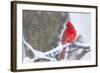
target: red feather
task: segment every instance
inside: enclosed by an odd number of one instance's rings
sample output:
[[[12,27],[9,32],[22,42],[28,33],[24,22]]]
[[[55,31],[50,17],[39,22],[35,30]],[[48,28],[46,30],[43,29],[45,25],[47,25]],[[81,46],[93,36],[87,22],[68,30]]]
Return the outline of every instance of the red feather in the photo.
[[[75,39],[76,35],[76,31],[73,25],[70,21],[71,20],[69,20],[66,25],[66,28],[63,33],[62,40],[61,41],[62,45],[69,43],[72,43]],[[59,60],[64,59],[65,55],[66,48],[63,48],[63,49],[60,54],[59,56]]]
[[[73,25],[70,21],[71,20],[69,20],[66,25],[66,29],[64,31],[61,42],[62,44],[63,45],[67,43],[69,43],[73,42],[76,36],[76,31]]]

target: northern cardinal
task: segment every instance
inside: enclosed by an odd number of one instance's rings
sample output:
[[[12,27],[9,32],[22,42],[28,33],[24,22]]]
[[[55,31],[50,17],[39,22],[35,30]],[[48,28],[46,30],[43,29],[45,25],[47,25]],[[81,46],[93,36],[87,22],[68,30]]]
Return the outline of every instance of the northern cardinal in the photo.
[[[64,30],[63,35],[61,41],[62,46],[63,45],[68,43],[72,43],[75,39],[76,35],[76,31],[73,25],[70,21],[70,19],[66,24],[66,29]],[[63,49],[59,55],[59,60],[60,60],[64,59],[65,55],[66,48],[63,48]]]

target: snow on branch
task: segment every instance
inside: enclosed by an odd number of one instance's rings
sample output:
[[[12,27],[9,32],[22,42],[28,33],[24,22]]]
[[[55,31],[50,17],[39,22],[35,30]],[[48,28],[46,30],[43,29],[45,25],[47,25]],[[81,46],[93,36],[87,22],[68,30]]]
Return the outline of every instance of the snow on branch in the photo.
[[[28,47],[26,48],[27,50],[31,50],[34,55],[34,58],[32,58],[30,61],[34,62],[34,61],[38,61],[40,58],[41,60],[47,60],[47,61],[57,61],[57,59],[55,58],[56,55],[59,55],[60,52],[61,52],[62,48],[66,47],[67,49],[70,49],[70,51],[68,51],[68,50],[66,51],[66,54],[71,53],[76,49],[84,49],[84,50],[87,50],[90,51],[90,47],[89,46],[91,46],[89,44],[84,44],[84,43],[78,43],[79,42],[71,43],[71,44],[62,45],[60,44],[57,47],[52,49],[53,49],[46,52],[41,52],[41,51],[36,50],[29,43],[25,41],[25,39],[23,38],[23,43],[24,43],[24,45],[26,45]],[[71,49],[70,48],[71,48]]]
[[[33,48],[32,47],[29,43],[26,42],[24,38],[23,39],[24,46],[25,44],[27,46],[27,50],[31,50],[35,57],[34,57],[33,61],[36,59],[41,58],[45,58],[50,60],[51,61],[55,61],[56,59],[48,57],[42,52],[38,51]]]

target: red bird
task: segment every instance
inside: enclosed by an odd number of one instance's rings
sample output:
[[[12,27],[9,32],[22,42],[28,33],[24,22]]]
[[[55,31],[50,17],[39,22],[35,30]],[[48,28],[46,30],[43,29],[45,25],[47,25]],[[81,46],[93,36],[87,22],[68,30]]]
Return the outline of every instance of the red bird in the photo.
[[[72,43],[75,39],[76,35],[76,31],[73,25],[70,21],[71,20],[69,20],[66,25],[66,29],[64,30],[61,42],[62,45],[69,43]],[[59,55],[59,60],[60,60],[64,59],[65,55],[66,48],[63,48],[63,49]]]

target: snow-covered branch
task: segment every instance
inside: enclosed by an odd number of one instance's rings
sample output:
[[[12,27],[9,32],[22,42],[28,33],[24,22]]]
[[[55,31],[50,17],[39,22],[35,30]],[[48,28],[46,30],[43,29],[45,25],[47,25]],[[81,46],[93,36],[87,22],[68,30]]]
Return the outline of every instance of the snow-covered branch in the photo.
[[[81,49],[89,51],[90,49],[90,45],[88,44],[81,43],[77,42],[69,44],[63,45],[59,44],[56,48],[53,48],[53,49],[46,52],[42,52],[34,49],[28,42],[27,43],[23,37],[23,43],[27,48],[25,49],[30,50],[31,50],[34,55],[34,58],[30,59],[30,61],[35,62],[33,61],[38,61],[39,59],[51,61],[56,61],[58,60],[54,57],[57,55],[59,55],[59,54],[62,50],[62,48],[67,47],[65,48],[69,49],[71,50],[66,50],[66,54],[71,53],[77,49],[77,50]]]
[[[57,61],[55,60],[57,59],[48,57],[42,52],[38,51],[33,48],[32,47],[29,43],[26,42],[24,38],[23,39],[24,46],[25,44],[27,46],[27,50],[31,50],[35,57],[34,57],[33,61],[36,59],[41,58],[45,58],[50,60],[51,61]]]

